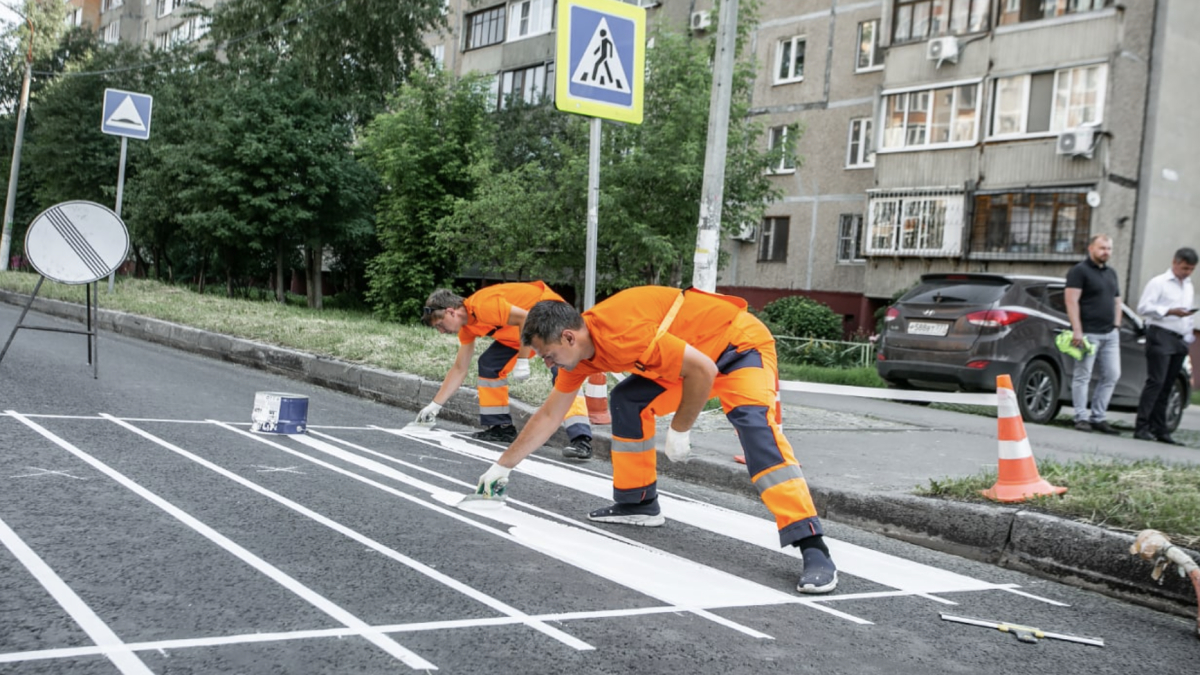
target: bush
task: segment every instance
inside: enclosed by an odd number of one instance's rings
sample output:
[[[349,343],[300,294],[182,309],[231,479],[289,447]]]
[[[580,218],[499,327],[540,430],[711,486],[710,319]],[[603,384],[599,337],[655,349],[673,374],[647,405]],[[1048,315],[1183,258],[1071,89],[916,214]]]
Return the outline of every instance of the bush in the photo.
[[[782,335],[829,340],[841,340],[843,331],[842,317],[824,304],[803,296],[789,296],[770,302],[761,312],[760,317],[775,334]]]

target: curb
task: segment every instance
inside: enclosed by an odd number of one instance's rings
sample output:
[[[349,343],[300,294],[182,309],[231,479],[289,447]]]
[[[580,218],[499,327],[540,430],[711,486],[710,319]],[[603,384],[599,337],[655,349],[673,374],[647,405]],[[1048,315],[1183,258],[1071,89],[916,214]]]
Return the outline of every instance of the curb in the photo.
[[[1152,564],[1128,553],[1135,536],[1011,506],[991,506],[888,493],[878,494],[826,489],[810,486],[820,517],[911,543],[1065,583],[1176,614],[1195,616],[1196,595],[1188,579],[1170,573],[1159,584],[1151,579]],[[267,371],[409,410],[419,410],[436,392],[441,384],[406,373],[398,373],[116,311],[99,309],[96,326],[116,334]],[[676,479],[697,482],[758,498],[742,467],[699,458],[685,463],[673,463],[660,454],[658,472]],[[446,402],[441,418],[474,425],[478,416],[477,390],[461,388]],[[85,308],[77,304],[38,298],[30,308],[49,315],[85,322]],[[594,458],[609,461],[611,437],[602,429],[594,429]],[[537,408],[513,399],[510,405],[514,420],[523,425]],[[24,295],[0,289],[0,301],[21,306],[29,299]],[[557,444],[568,442],[561,428],[551,440]],[[1200,561],[1200,553],[1185,549],[1192,558]]]

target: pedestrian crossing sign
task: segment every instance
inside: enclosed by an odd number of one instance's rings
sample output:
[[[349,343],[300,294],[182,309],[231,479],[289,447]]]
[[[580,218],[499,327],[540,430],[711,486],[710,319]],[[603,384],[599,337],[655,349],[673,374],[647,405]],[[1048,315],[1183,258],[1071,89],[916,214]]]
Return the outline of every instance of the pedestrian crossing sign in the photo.
[[[645,9],[615,0],[559,0],[555,92],[556,107],[563,111],[636,124],[642,121],[643,86],[645,61]]]

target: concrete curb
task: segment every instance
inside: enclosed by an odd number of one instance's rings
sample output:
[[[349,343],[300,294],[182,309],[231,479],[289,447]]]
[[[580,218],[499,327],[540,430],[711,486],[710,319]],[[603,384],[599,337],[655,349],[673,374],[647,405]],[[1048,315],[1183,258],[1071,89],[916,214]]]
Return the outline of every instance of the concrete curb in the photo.
[[[1172,573],[1160,585],[1150,579],[1151,565],[1128,554],[1135,536],[1019,508],[962,503],[898,494],[862,493],[811,487],[821,517],[941,551],[1026,572],[1182,615],[1196,615],[1196,596],[1189,581]],[[415,411],[430,401],[440,384],[409,374],[388,371],[102,308],[96,321],[100,329],[229,362],[237,363]],[[757,496],[741,465],[698,458],[686,463],[673,463],[660,454],[659,472],[666,476]],[[462,388],[447,403],[440,417],[474,425],[479,410],[476,390]],[[42,313],[83,322],[86,314],[82,305],[37,298],[32,307]],[[601,429],[594,429],[593,451],[597,459],[610,460],[611,437]],[[514,419],[522,425],[537,408],[515,400],[510,403]],[[28,296],[0,289],[0,301],[23,306]],[[551,441],[562,445],[568,440],[561,429]],[[1194,559],[1200,560],[1198,552],[1187,550]]]

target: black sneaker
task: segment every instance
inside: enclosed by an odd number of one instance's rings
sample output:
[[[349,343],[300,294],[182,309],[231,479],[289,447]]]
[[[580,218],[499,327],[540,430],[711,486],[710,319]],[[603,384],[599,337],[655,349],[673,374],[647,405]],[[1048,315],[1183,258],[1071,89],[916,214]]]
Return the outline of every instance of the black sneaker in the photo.
[[[500,444],[511,444],[516,438],[518,433],[514,425],[493,425],[482,431],[472,434],[473,438],[483,441]]]
[[[1093,425],[1087,421],[1080,420],[1074,423],[1074,428],[1078,431],[1086,432],[1090,433],[1093,429]]]
[[[1134,438],[1138,440],[1147,441],[1154,441],[1157,439],[1147,431],[1143,430],[1136,430],[1134,433]]]
[[[1092,422],[1091,425],[1092,430],[1107,435],[1120,435],[1120,432],[1105,421],[1101,421],[1097,422]]]
[[[591,437],[581,436],[571,441],[562,451],[563,457],[568,459],[587,460],[592,457]]]
[[[1155,439],[1158,442],[1171,445],[1182,445],[1184,444],[1176,440],[1169,434],[1163,434],[1155,437]]]
[[[595,510],[588,514],[589,520],[601,522],[624,524],[648,527],[659,527],[665,523],[665,519],[661,514],[661,510],[656,499],[647,504],[629,504],[615,503],[610,506]]]
[[[832,560],[820,548],[808,548],[803,551],[804,568],[797,584],[797,589],[800,593],[809,594],[824,594],[833,591],[837,585],[837,572],[836,567]]]

